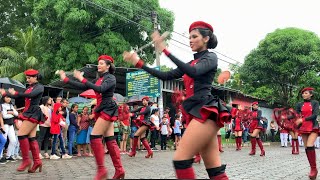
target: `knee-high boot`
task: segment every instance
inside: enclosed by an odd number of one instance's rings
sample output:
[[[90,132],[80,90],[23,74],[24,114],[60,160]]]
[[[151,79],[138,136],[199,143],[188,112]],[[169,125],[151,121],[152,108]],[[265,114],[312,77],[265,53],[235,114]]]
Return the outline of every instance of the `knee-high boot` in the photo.
[[[252,137],[252,135],[250,140],[251,142],[251,153],[250,151],[249,155],[255,155],[256,151],[256,144],[257,140],[256,142],[256,137]]]
[[[115,168],[115,173],[113,177],[113,179],[124,179],[125,175],[125,171],[124,170],[121,162],[120,151],[114,136],[109,136],[111,137],[105,137],[105,139],[106,145],[110,154],[110,156],[112,160],[113,164]]]
[[[176,174],[177,179],[195,179],[195,175],[194,170],[192,167],[193,159],[189,159],[191,160],[185,160],[173,161],[174,166]]]
[[[227,180],[229,179],[225,172],[226,166],[227,165],[222,165],[219,167],[207,169],[206,170],[210,179],[217,180]]]
[[[95,180],[102,180],[107,179],[107,171],[104,164],[105,156],[104,145],[103,147],[102,140],[102,135],[90,135],[90,144],[95,156],[94,155],[96,162],[97,168],[97,172],[95,178]]]
[[[305,151],[306,151],[306,154],[310,165],[310,169],[309,178],[312,179],[316,179],[318,171],[317,169],[316,160],[316,155],[314,146],[312,147],[307,147]]]
[[[261,151],[260,157],[261,156],[265,156],[265,152],[262,142],[260,138],[256,138],[257,143]]]
[[[27,171],[30,173],[34,173],[39,167],[39,172],[43,171],[42,170],[42,162],[39,156],[40,151],[39,150],[38,140],[37,142],[36,137],[31,137],[33,138],[29,138],[30,149],[33,157],[33,161],[34,163],[31,169]]]
[[[32,165],[31,159],[29,157],[29,153],[30,147],[28,139],[28,135],[24,135],[26,136],[18,136],[18,139],[20,144],[20,148],[22,156],[22,162],[18,168],[17,167],[17,171],[24,171],[28,168],[29,170],[31,167],[31,163]]]

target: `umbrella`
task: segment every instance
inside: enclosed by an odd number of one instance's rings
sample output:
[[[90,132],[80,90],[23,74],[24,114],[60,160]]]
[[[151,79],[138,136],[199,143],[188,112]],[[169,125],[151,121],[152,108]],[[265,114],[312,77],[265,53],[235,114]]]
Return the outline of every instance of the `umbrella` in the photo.
[[[79,95],[83,97],[92,98],[96,98],[96,95],[94,90],[92,89],[88,89],[90,90],[87,90],[83,92],[80,94]],[[114,93],[113,97],[117,103],[122,102],[124,102],[125,98],[125,97],[118,93]]]
[[[7,77],[3,78],[0,78],[0,88],[6,88],[4,89],[13,88],[18,91],[24,91],[26,89],[25,85],[24,85],[20,82],[16,80],[11,79]]]
[[[124,102],[125,101],[125,97],[118,93],[114,93],[113,97],[117,103]]]
[[[83,97],[92,98],[96,98],[96,95],[94,90],[92,89],[88,89],[90,90],[87,90],[83,92],[80,94],[79,95]]]
[[[68,101],[71,103],[90,103],[91,101],[91,100],[81,97],[71,97],[73,98],[69,98]]]

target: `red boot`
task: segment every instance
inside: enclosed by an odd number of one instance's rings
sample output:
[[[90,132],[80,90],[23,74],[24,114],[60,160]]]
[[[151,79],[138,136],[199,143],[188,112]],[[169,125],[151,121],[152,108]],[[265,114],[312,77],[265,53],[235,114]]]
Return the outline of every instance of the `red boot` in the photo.
[[[125,171],[124,170],[121,162],[120,151],[116,141],[114,137],[115,136],[110,136],[112,137],[105,137],[105,139],[106,145],[110,153],[110,156],[112,160],[113,164],[115,168],[115,174],[112,179],[124,179],[125,175]]]
[[[201,161],[201,157],[199,152],[198,154],[196,154],[194,159],[194,163],[199,163],[199,165]]]
[[[295,139],[291,139],[292,150],[292,154],[296,154],[295,148],[296,146],[295,145],[295,141],[296,143]]]
[[[225,172],[226,166],[227,165],[222,165],[219,167],[214,168],[206,169],[209,177],[210,179],[219,180],[229,180],[229,179]]]
[[[39,156],[39,147],[38,143],[36,139],[36,137],[31,137],[33,138],[29,138],[30,149],[33,157],[33,161],[34,163],[31,169],[28,170],[29,173],[35,173],[38,168],[39,168],[39,172],[42,172],[42,162]]]
[[[148,153],[145,157],[145,158],[149,158],[149,157],[153,158],[153,151],[152,151],[146,138],[142,138],[141,141],[143,145],[146,149]]]
[[[192,167],[193,159],[191,159],[189,160],[173,161],[174,166],[176,173],[176,175],[177,179],[195,179],[195,175],[194,170]]]
[[[299,143],[298,139],[295,139],[296,151],[295,150],[296,154],[299,154]]]
[[[317,174],[318,172],[316,162],[316,155],[314,147],[307,147],[306,150],[307,157],[310,165],[311,170],[310,168],[309,178],[313,180],[317,178]]]
[[[256,138],[257,143],[261,151],[260,157],[261,156],[265,156],[265,152],[262,142],[260,138]]]
[[[236,151],[240,150],[239,149],[239,138],[237,137],[235,137],[236,147]]]
[[[102,143],[102,135],[90,135],[90,144],[95,156],[94,155],[96,162],[97,168],[97,172],[95,178],[93,179],[98,180],[102,180],[107,179],[107,171],[104,164],[105,157],[104,147]]]
[[[240,151],[242,147],[241,148],[242,144],[242,137],[241,136],[239,137],[238,138],[239,147],[238,147]]]
[[[219,150],[220,152],[224,152],[222,148],[222,144],[221,135],[217,135],[218,142]]]
[[[256,151],[256,142],[257,142],[255,137],[251,137],[251,153],[250,151],[249,155],[255,155]]]
[[[134,136],[133,145],[131,151],[128,155],[130,157],[135,157],[136,153],[136,148],[138,144],[138,140],[139,136]]]
[[[28,171],[31,167],[31,163],[32,163],[29,157],[29,151],[30,147],[28,139],[28,135],[24,135],[26,136],[18,136],[19,141],[20,145],[20,148],[22,156],[22,162],[18,168],[17,167],[17,171],[25,171],[28,167]]]

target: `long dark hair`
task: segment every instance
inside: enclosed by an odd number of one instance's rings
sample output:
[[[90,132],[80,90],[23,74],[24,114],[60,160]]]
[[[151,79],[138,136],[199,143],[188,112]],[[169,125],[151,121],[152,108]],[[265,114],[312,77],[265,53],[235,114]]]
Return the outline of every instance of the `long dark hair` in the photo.
[[[73,112],[74,108],[79,106],[77,105],[79,104],[72,104],[71,108],[71,112]]]
[[[46,104],[47,106],[47,103],[50,98],[49,96],[44,96],[43,98],[42,96],[41,104],[45,106]]]
[[[197,28],[200,34],[204,37],[205,37],[209,36],[209,40],[207,44],[207,48],[209,49],[213,49],[217,46],[218,42],[217,38],[210,29],[201,28]]]
[[[109,73],[112,74],[114,74],[116,69],[115,70],[115,65],[110,61],[109,60],[105,60],[106,64],[111,66],[109,68]]]

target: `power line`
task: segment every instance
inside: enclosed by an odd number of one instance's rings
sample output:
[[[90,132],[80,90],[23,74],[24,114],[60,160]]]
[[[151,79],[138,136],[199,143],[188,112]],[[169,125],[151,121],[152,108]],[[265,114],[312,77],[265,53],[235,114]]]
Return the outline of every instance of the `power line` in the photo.
[[[108,12],[120,17],[128,22],[130,22],[134,24],[143,29],[149,30],[153,30],[150,28],[144,27],[144,26],[138,23],[123,16],[115,12],[114,11],[104,7],[99,4],[93,2],[88,0],[81,0],[79,1],[83,1],[87,3],[88,3],[89,6],[93,7],[97,7],[106,12]],[[170,39],[172,40],[187,47],[189,47],[189,45],[186,45],[186,44],[172,38]],[[237,65],[226,60],[219,58],[217,59],[219,59],[230,64]],[[178,33],[181,35],[183,34]],[[185,37],[187,36],[182,35]],[[221,54],[222,56],[222,53],[218,53]],[[177,33],[176,31],[175,33]],[[238,60],[237,62],[239,62]]]

